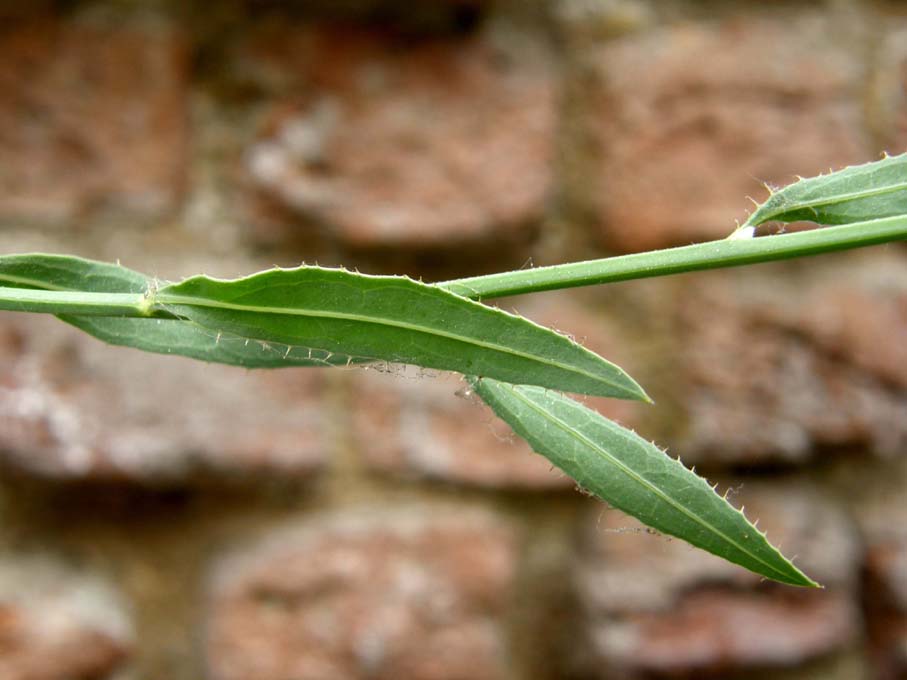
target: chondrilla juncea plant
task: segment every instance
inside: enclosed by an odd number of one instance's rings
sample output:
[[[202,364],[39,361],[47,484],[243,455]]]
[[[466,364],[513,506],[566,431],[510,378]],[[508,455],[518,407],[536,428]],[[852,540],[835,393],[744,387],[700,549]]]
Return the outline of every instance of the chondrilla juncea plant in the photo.
[[[557,332],[482,303],[485,299],[793,258],[907,239],[907,158],[906,154],[796,182],[771,194],[727,240],[643,253],[427,284],[404,277],[374,276],[314,266],[267,270],[229,281],[197,275],[177,283],[161,283],[125,267],[63,255],[17,254],[0,256],[0,310],[50,313],[107,343],[251,368],[340,365],[374,362],[404,363],[462,373],[471,387],[515,432],[588,491],[651,526],[776,581],[801,586],[817,585],[769,543],[766,537],[708,483],[655,445],[563,394],[571,393],[650,401],[642,387],[620,368]],[[763,223],[812,220],[824,228],[756,238],[755,229]]]

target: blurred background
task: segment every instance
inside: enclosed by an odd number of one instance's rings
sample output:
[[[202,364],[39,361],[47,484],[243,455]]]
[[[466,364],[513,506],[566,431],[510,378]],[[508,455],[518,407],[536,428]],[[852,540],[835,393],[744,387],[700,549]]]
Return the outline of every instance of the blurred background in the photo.
[[[775,585],[641,526],[583,494],[467,398],[455,377],[402,370],[329,369],[252,372],[104,346],[51,318],[0,314],[0,679],[5,680],[328,680],[339,679],[488,680],[717,678],[892,679],[907,675],[907,254],[900,243],[842,255],[497,301],[574,337],[627,368],[655,398],[655,407],[590,398],[590,404],[662,445],[713,480],[825,589],[811,592]],[[168,280],[196,273],[235,277],[275,264],[316,263],[438,279],[721,239],[774,184],[907,150],[907,2],[740,2],[613,0],[158,0],[0,2],[0,252],[66,252],[116,262]]]

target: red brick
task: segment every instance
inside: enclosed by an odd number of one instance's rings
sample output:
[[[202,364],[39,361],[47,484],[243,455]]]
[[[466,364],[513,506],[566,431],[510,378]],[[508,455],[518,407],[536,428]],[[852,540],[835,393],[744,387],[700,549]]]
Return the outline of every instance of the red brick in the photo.
[[[889,606],[907,616],[907,541],[902,537],[892,537],[887,541],[880,541],[871,548],[869,560],[870,570],[887,589],[889,596]]]
[[[868,79],[869,88],[868,109],[870,123],[877,138],[891,154],[903,153],[907,148],[907,23],[902,19],[886,21],[886,27],[890,29],[877,43],[871,75]]]
[[[907,258],[867,252],[864,257],[851,259],[846,266],[831,264],[822,268],[813,267],[809,284],[797,286],[800,296],[787,295],[781,304],[763,306],[760,316],[784,328],[801,332],[821,350],[875,377],[881,382],[896,389],[907,389],[907,276],[903,271]]]
[[[837,506],[805,486],[780,484],[775,486],[746,482],[732,497],[736,505],[745,505],[748,517],[759,520],[759,527],[789,555],[797,555],[797,564],[827,587],[827,591],[797,589],[765,583],[760,577],[674,539],[653,535],[618,511],[596,511],[586,526],[574,575],[583,624],[578,652],[595,667],[612,669],[618,677],[635,677],[636,673],[694,674],[723,670],[793,666],[852,645],[860,635],[856,588],[860,554],[858,539],[850,521]]]
[[[902,532],[893,532],[885,537],[876,536],[868,547],[866,568],[868,573],[867,616],[871,648],[878,678],[902,678],[907,671],[907,539]]]
[[[3,335],[11,340],[0,344],[0,458],[4,465],[35,475],[62,480],[124,480],[142,483],[185,483],[207,478],[252,480],[258,477],[295,480],[308,478],[321,467],[327,453],[324,437],[327,417],[322,406],[325,375],[316,369],[288,369],[254,372],[107,346],[51,318],[6,315],[3,319]]]
[[[289,29],[262,37],[261,45],[248,51],[250,64],[286,84],[292,95],[272,102],[269,123],[245,156],[249,177],[259,196],[258,235],[266,240],[317,233],[319,228],[352,247],[435,248],[525,238],[527,227],[541,220],[550,191],[555,116],[554,85],[546,58],[517,40],[513,49],[501,49],[502,41],[480,38],[417,41],[400,39],[379,31],[321,27],[313,29]]]
[[[6,557],[0,563],[0,676],[5,680],[58,680],[62,678],[113,678],[131,655],[134,643],[132,625],[118,596],[106,583],[91,575],[73,571],[49,558],[42,557],[18,558]]]
[[[871,253],[847,259],[847,263],[811,261],[808,276],[782,273],[778,268],[771,277],[750,271],[700,279],[702,283],[685,288],[677,334],[678,391],[686,416],[685,428],[673,446],[688,462],[741,463],[803,462],[830,450],[870,451],[887,457],[899,454],[907,443],[907,374],[904,370],[907,342],[907,286],[902,257]]]
[[[869,641],[875,666],[875,677],[885,680],[904,677],[907,672],[907,577],[907,496],[904,491],[907,480],[907,466],[902,459],[893,464],[872,467],[859,471],[849,468],[846,472],[846,488],[850,499],[855,502],[856,515],[861,526],[866,552],[864,572],[866,578],[864,598]]]
[[[204,647],[211,680],[263,680],[292,677],[301,680],[341,677],[353,679],[474,680],[509,677],[502,623],[514,577],[515,550],[511,529],[488,517],[459,511],[449,515],[432,507],[414,507],[388,512],[365,512],[312,519],[306,524],[273,532],[258,543],[221,560],[213,574]]]
[[[838,650],[841,645],[853,642],[856,633],[850,621],[859,615],[850,599],[836,594],[824,597],[800,595],[789,598],[769,598],[756,595],[704,589],[683,599],[670,614],[642,612],[617,617],[597,639],[603,651],[607,649],[620,659],[616,665],[636,665],[646,672],[670,674],[719,668],[742,667],[790,666],[807,659]]]
[[[672,24],[608,43],[594,55],[601,90],[585,103],[590,131],[598,145],[599,158],[590,164],[585,200],[606,246],[621,251],[638,251],[727,236],[746,215],[748,195],[762,199],[766,194],[760,183],[787,184],[797,175],[807,176],[874,157],[863,131],[860,94],[864,75],[858,50],[843,40],[828,39],[835,28],[823,10],[787,11],[757,15],[736,15],[710,22]]]
[[[146,214],[173,209],[182,189],[186,150],[186,58],[182,43],[172,30],[93,26],[46,19],[14,20],[0,34],[0,153],[4,160],[0,170],[0,216],[44,221],[76,218],[96,208],[112,206]]]
[[[357,447],[373,469],[400,475],[421,477],[484,487],[537,489],[570,488],[574,482],[552,466],[546,459],[533,453],[526,442],[517,437],[474,396],[456,398],[457,391],[464,392],[466,385],[458,377],[450,376],[416,379],[411,371],[406,378],[360,373],[353,376],[353,431]],[[516,309],[535,322],[569,332],[586,347],[616,361],[616,355],[628,356],[627,348],[613,325],[590,309],[571,301],[570,295],[548,295],[516,301]],[[584,402],[625,425],[632,425],[639,417],[640,405],[632,402],[600,398],[583,398]]]
[[[356,445],[371,469],[404,477],[413,477],[495,488],[522,488],[537,489],[568,488],[574,483],[556,469],[544,458],[534,454],[525,442],[517,438],[472,396],[465,396],[467,385],[457,376],[442,376],[421,378],[362,373],[354,377],[354,434]]]

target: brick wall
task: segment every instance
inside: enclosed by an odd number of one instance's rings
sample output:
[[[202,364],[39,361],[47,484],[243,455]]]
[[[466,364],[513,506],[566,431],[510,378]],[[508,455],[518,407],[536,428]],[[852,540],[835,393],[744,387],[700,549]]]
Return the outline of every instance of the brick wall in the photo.
[[[0,675],[1,680],[209,678],[213,680],[778,678],[907,678],[907,250],[894,245],[805,261],[501,301],[627,366],[659,403],[654,407],[590,398],[596,408],[663,444],[722,486],[825,590],[807,593],[771,584],[663,536],[586,497],[459,391],[458,379],[410,370],[323,369],[250,372],[104,346],[51,318],[0,315]],[[675,245],[725,236],[768,185],[905,150],[907,143],[907,9],[897,2],[644,2],[640,0],[435,0],[149,2],[14,2],[0,8],[0,252],[64,252],[113,260],[169,280],[197,272],[233,277],[276,263],[316,262],[434,279]]]

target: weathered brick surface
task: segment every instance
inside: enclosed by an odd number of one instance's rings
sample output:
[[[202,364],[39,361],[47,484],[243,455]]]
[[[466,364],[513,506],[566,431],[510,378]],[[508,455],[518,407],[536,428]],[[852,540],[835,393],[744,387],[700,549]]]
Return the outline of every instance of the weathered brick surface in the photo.
[[[867,618],[871,635],[872,649],[879,679],[900,678],[907,674],[907,538],[902,531],[894,530],[887,534],[875,535],[871,537],[867,552],[867,561],[866,565],[868,577],[867,600]]]
[[[907,284],[902,257],[893,252],[890,257],[869,255],[831,263],[811,262],[809,277],[777,269],[772,277],[749,271],[707,278],[684,290],[678,332],[678,376],[688,421],[675,446],[688,462],[737,463],[805,462],[824,450],[873,451],[882,456],[900,455],[907,445],[907,373],[904,368],[907,343]]]
[[[766,467],[732,496],[825,591],[780,588],[591,503],[576,546],[573,485],[469,399],[456,398],[457,379],[393,377],[362,370],[248,372],[104,346],[54,320],[7,314],[0,323],[0,680],[159,677],[175,680],[261,678],[473,678],[634,677],[800,680],[896,679],[907,674],[906,495],[907,409],[907,270],[900,245],[853,256],[603,288],[596,307],[578,305],[579,290],[502,303],[562,331],[630,370],[658,401],[655,407],[591,398],[588,403],[649,436],[701,469]],[[538,260],[555,261],[559,235],[571,233],[618,251],[724,236],[768,183],[905,150],[904,12],[893,3],[803,3],[659,3],[642,0],[535,0],[528,2],[359,0],[298,2],[156,3],[41,0],[0,6],[0,251],[76,252],[144,262],[149,273],[236,275],[253,270],[241,234],[278,246],[269,259],[313,258],[399,272],[396,262],[416,263],[426,278],[443,278],[439,263],[497,270],[532,243]],[[132,600],[126,608],[102,580],[24,551],[36,546],[106,565]],[[472,502],[501,507],[533,531],[524,551],[501,518],[463,511]],[[145,218],[141,237],[113,226],[107,209]],[[317,472],[320,483],[300,494],[258,482],[309,480]],[[860,521],[859,540],[837,503],[846,500]],[[237,531],[251,539],[210,563]],[[806,482],[843,489],[834,503]],[[771,476],[796,463],[799,483]],[[46,480],[112,481],[116,484],[58,484]],[[357,27],[327,26],[341,16]]]
[[[453,376],[420,379],[360,373],[354,376],[353,432],[356,445],[372,468],[397,474],[496,488],[550,489],[572,487],[574,482],[552,466],[546,459],[533,453],[526,442],[517,437],[474,396],[464,395],[465,383]],[[518,312],[536,322],[569,333],[585,346],[632,370],[617,355],[629,355],[616,329],[603,315],[572,300],[569,295],[549,295],[541,298],[520,300],[514,304]],[[585,398],[586,404],[629,427],[639,416],[641,404],[605,398]]]
[[[51,318],[7,317],[3,316],[0,329],[0,459],[5,466],[39,476],[64,480],[128,480],[143,483],[191,481],[206,477],[250,480],[260,477],[303,480],[320,468],[326,454],[323,402],[324,375],[316,370],[286,369],[282,372],[249,373],[241,369],[203,364],[180,358],[149,355],[105,345]]]
[[[864,598],[866,605],[866,619],[870,635],[870,646],[876,666],[876,677],[885,680],[904,677],[907,672],[907,495],[904,488],[907,483],[907,463],[900,459],[896,465],[885,468],[871,468],[858,474],[847,471],[846,487],[855,506],[866,549],[864,573],[866,578]]]
[[[552,180],[551,162],[555,119],[554,82],[545,57],[521,42],[477,38],[425,41],[400,39],[375,30],[316,28],[283,31],[277,35],[266,34],[248,52],[246,69],[278,81],[290,94],[274,102],[263,135],[247,150],[245,168],[262,201],[256,219],[262,239],[273,240],[325,231],[351,247],[447,248],[525,236],[526,228],[542,219]]]
[[[797,555],[797,564],[825,585],[827,590],[796,590],[759,583],[761,578],[679,541],[649,534],[618,511],[595,511],[584,530],[574,574],[578,606],[582,613],[582,637],[577,649],[591,668],[608,668],[629,678],[638,673],[679,674],[758,667],[789,666],[835,651],[855,642],[860,632],[858,605],[855,593],[860,556],[857,534],[841,509],[806,486],[744,483],[733,496],[735,503],[745,505],[747,514],[789,555]]]
[[[590,179],[585,189],[588,208],[597,220],[602,243],[620,251],[636,251],[723,237],[732,231],[735,219],[745,219],[745,195],[764,197],[760,181],[783,186],[797,174],[806,176],[874,157],[862,127],[860,92],[863,71],[845,34],[833,41],[827,36],[841,33],[822,9],[794,14],[737,15],[711,22],[672,24],[611,42],[594,55],[603,90],[594,98],[583,92],[590,130],[599,145],[597,160],[590,161]]]
[[[411,507],[392,512],[357,513],[311,519],[307,524],[282,530],[264,537],[261,543],[222,560],[213,574],[204,647],[210,676],[217,680],[244,680],[348,678],[435,680],[508,678],[508,658],[502,625],[514,576],[515,547],[510,529],[493,518],[460,512],[449,515],[431,507]]]
[[[878,140],[891,154],[904,152],[907,148],[907,23],[903,19],[884,21],[890,30],[877,42],[873,68],[869,80],[869,123]]]
[[[573,481],[553,468],[547,460],[533,453],[525,442],[512,436],[511,432],[472,396],[466,393],[466,385],[459,377],[445,376],[420,378],[364,373],[355,376],[353,414],[355,445],[371,469],[403,477],[424,478],[494,488],[550,489],[572,487]]]
[[[113,678],[130,657],[134,645],[132,625],[124,605],[110,586],[95,576],[72,570],[48,557],[4,557],[0,562],[0,676],[5,680],[59,680],[63,678]]]
[[[51,18],[24,18],[8,22],[0,32],[0,117],[0,218],[47,221],[77,218],[94,209],[113,206],[147,215],[174,208],[182,190],[187,132],[186,57],[182,42],[174,31],[162,28],[148,29],[69,23]]]

